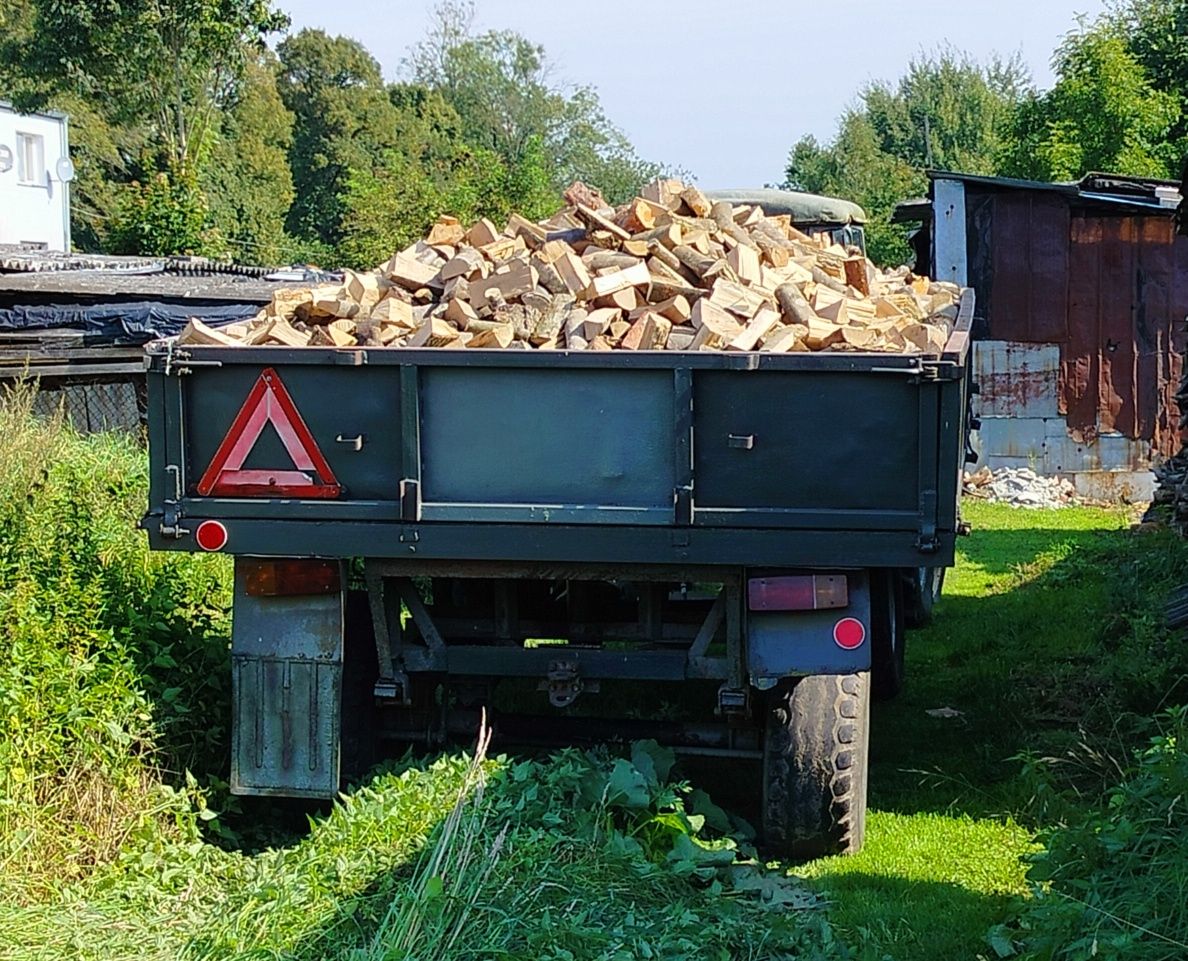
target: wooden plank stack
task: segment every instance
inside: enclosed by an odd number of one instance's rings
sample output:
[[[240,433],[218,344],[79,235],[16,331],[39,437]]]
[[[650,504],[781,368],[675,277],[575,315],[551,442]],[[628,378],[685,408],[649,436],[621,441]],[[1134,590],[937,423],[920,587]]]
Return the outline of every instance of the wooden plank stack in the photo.
[[[252,321],[213,329],[194,320],[178,338],[181,344],[573,350],[877,351],[895,353],[940,353],[957,317],[958,287],[899,270],[880,272],[859,252],[797,230],[787,215],[769,216],[759,207],[710,201],[700,190],[673,179],[652,182],[628,204],[611,208],[597,191],[578,182],[565,191],[566,208],[539,224],[513,214],[502,231],[485,218],[467,228],[454,217],[442,217],[422,239],[370,272],[346,272],[343,283],[277,291],[269,305]]]

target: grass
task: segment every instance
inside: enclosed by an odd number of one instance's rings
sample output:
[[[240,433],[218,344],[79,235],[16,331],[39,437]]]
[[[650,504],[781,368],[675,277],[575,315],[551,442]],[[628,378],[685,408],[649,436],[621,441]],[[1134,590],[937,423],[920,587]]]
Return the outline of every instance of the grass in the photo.
[[[1188,581],[1188,547],[1168,536],[1131,533],[1121,512],[1085,509],[1030,513],[977,503],[966,506],[976,534],[964,542],[933,625],[908,639],[909,686],[898,700],[874,709],[869,837],[862,854],[771,872],[754,862],[744,826],[671,775],[668,753],[637,744],[629,757],[572,751],[532,760],[454,756],[396,761],[311,817],[248,804],[235,826],[263,821],[249,839],[209,809],[226,805],[226,559],[149,553],[134,525],[144,502],[144,454],[130,441],[79,438],[60,424],[35,424],[19,397],[0,408],[0,705],[0,959],[309,959],[441,961],[481,958],[587,961],[798,958],[929,961],[1013,954],[1076,961],[1100,944],[1106,957],[1181,958],[1183,911],[1158,909],[1160,898],[1183,906],[1188,876],[1177,830],[1184,754],[1175,723],[1145,729],[1134,720],[1185,699],[1183,645],[1159,626],[1160,601],[1168,587]],[[1163,871],[1155,881],[1136,880],[1148,861]]]
[[[908,685],[898,700],[874,707],[867,847],[854,858],[821,860],[797,871],[832,899],[831,920],[868,957],[949,961],[989,952],[985,933],[1012,911],[1029,888],[1025,856],[1035,850],[1034,830],[1092,801],[1108,774],[1106,758],[1126,757],[1136,738],[1127,711],[1151,712],[1179,690],[1186,658],[1162,656],[1167,639],[1158,629],[1159,601],[1167,588],[1187,578],[1185,545],[1162,534],[1132,534],[1125,513],[1085,508],[1023,512],[999,505],[966,503],[965,512],[975,532],[963,542],[932,626],[908,635]],[[943,707],[961,713],[950,717],[932,717],[927,712]]]

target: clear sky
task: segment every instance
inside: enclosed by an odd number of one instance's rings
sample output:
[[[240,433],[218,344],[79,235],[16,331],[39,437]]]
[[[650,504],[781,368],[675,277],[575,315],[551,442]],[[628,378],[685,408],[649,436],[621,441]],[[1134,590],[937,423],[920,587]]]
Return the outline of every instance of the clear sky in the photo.
[[[512,29],[545,46],[559,81],[596,87],[609,117],[625,131],[643,157],[689,170],[704,187],[753,186],[781,180],[789,148],[806,132],[825,140],[833,134],[837,119],[867,81],[897,78],[912,55],[946,42],[981,59],[992,53],[1020,53],[1041,88],[1051,84],[1050,56],[1060,38],[1074,26],[1077,15],[1095,16],[1103,9],[1103,0],[904,0],[892,3],[859,0],[600,0],[575,3],[558,0],[476,0],[478,29]],[[398,79],[407,49],[424,35],[434,0],[279,0],[278,5],[292,15],[294,29],[317,27],[362,41],[381,64],[388,79]]]

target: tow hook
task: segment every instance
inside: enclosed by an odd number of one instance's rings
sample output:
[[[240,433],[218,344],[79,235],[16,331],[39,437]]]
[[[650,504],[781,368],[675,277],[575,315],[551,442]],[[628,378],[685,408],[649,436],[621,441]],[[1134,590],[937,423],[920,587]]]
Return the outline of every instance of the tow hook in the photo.
[[[546,679],[538,684],[538,690],[547,691],[551,706],[558,708],[564,708],[573,704],[581,693],[588,692],[597,693],[599,689],[599,682],[584,682],[580,675],[580,667],[577,662],[558,660],[549,663]]]

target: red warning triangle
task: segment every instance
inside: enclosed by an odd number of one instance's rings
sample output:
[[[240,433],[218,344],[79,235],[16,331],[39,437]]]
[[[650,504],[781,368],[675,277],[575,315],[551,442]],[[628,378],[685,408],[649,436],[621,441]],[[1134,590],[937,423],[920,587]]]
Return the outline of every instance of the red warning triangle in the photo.
[[[196,488],[199,495],[265,496],[283,496],[307,498],[333,498],[340,495],[341,487],[274,368],[265,368],[253,387]],[[268,422],[273,425],[296,469],[268,470],[242,468]]]

